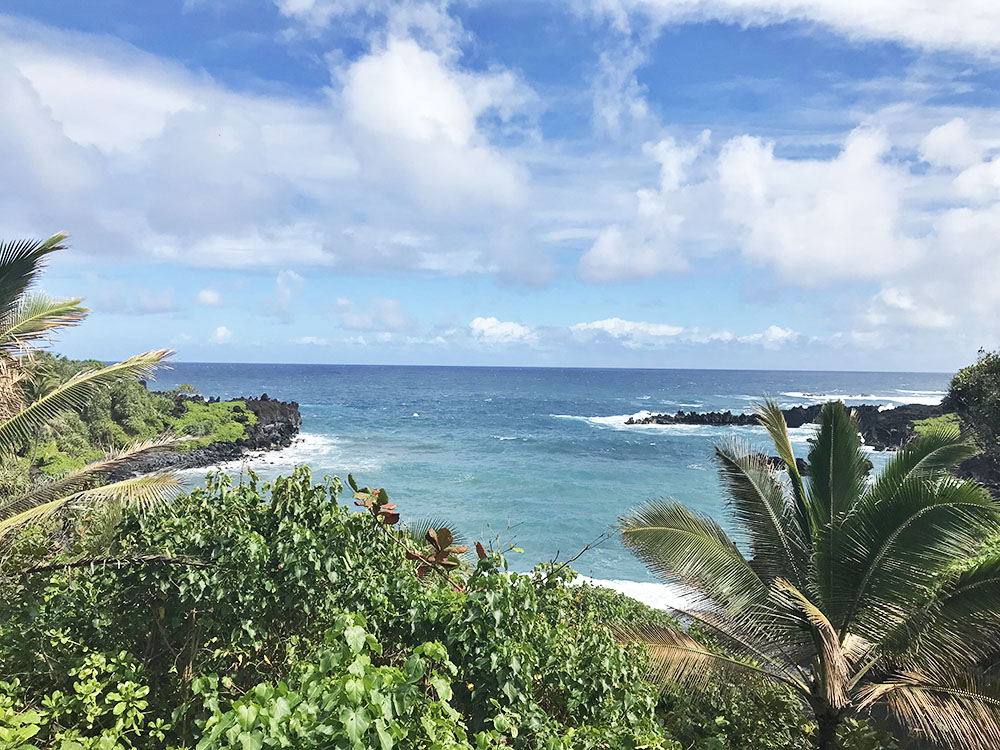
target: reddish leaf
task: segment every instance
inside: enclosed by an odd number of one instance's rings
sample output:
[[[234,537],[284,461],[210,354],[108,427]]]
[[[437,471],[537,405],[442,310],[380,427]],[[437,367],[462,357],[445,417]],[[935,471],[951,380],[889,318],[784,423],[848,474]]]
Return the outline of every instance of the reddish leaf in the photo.
[[[453,540],[453,535],[449,528],[445,527],[437,530],[437,535],[438,545],[440,549],[444,549],[450,546]]]
[[[427,532],[425,537],[427,541],[435,547],[435,549],[440,549],[440,546],[438,542],[437,532],[434,528],[430,528]]]
[[[428,566],[422,565],[417,568],[416,573],[417,577],[422,578],[430,570]]]
[[[485,549],[481,542],[477,541],[475,544],[476,551],[479,559],[484,559],[488,556]]]
[[[395,525],[399,520],[401,516],[397,513],[385,513],[381,515],[382,522],[387,525]]]
[[[419,553],[407,550],[406,554],[406,558],[410,560],[418,561],[427,562],[427,558]]]
[[[444,550],[450,554],[465,554],[468,550],[468,545],[451,545]]]

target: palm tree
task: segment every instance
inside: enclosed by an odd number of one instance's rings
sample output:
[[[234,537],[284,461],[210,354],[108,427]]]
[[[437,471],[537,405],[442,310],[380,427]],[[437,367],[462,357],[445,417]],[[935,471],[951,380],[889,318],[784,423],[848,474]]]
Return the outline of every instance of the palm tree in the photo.
[[[43,241],[25,240],[0,244],[0,460],[13,461],[49,422],[65,412],[82,410],[99,392],[127,379],[147,378],[171,352],[165,349],[150,351],[102,368],[79,372],[66,380],[39,388],[30,385],[32,352],[51,331],[81,322],[88,312],[79,299],[57,300],[29,291],[51,253],[65,249],[66,234],[59,233]],[[168,473],[152,474],[105,484],[105,478],[136,455],[172,447],[178,441],[169,435],[159,439],[130,446],[61,477],[38,485],[15,497],[0,497],[0,551],[10,531],[68,508],[112,504],[146,505],[163,501],[180,487],[176,477]]]
[[[985,680],[979,666],[1000,651],[1000,549],[983,544],[1000,536],[1000,507],[979,484],[954,478],[947,472],[976,449],[956,428],[945,427],[912,439],[873,480],[859,438],[857,420],[839,401],[824,405],[808,456],[807,480],[797,470],[787,427],[778,404],[769,400],[756,410],[785,467],[783,474],[772,469],[765,457],[738,443],[715,448],[719,471],[736,520],[744,529],[752,556],[748,558],[717,523],[671,500],[651,501],[620,520],[623,542],[652,570],[687,591],[685,612],[711,634],[712,648],[683,631],[639,626],[624,634],[647,645],[653,679],[698,686],[712,679],[741,679],[750,687],[764,679],[779,683],[796,693],[816,721],[816,746],[822,750],[836,749],[838,724],[881,703],[908,729],[950,748],[1000,748],[1000,693]]]

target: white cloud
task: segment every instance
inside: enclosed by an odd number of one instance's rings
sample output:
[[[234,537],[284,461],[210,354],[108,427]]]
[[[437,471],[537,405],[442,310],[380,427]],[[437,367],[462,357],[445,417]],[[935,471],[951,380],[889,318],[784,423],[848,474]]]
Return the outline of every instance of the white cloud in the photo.
[[[911,46],[935,50],[952,50],[987,55],[1000,51],[1000,6],[993,0],[963,0],[954,4],[935,0],[810,0],[591,0],[591,8],[610,17],[621,27],[628,27],[631,13],[642,16],[642,22],[660,25],[714,20],[745,26],[763,26],[793,21],[820,24],[850,39],[895,41]]]
[[[537,335],[531,327],[515,322],[501,321],[494,317],[476,317],[469,323],[469,329],[476,340],[487,345],[500,344],[523,343],[533,344],[537,342]]]
[[[226,344],[231,342],[233,335],[229,328],[223,325],[216,328],[209,339],[209,343],[214,344]]]
[[[694,143],[682,144],[669,137],[655,143],[645,144],[644,153],[659,164],[660,177],[658,189],[641,189],[635,192],[635,220],[628,226],[612,225],[602,230],[588,251],[580,259],[579,272],[583,279],[597,282],[616,281],[654,276],[659,274],[686,270],[688,262],[678,245],[691,190],[687,183],[690,168],[707,145],[709,134],[706,130]]]
[[[919,146],[919,157],[932,165],[950,168],[964,168],[979,162],[983,150],[973,137],[965,119],[957,117],[945,124],[934,127],[922,140]]]
[[[337,298],[336,309],[343,327],[348,330],[394,332],[407,331],[413,328],[413,322],[396,299],[377,297],[358,303],[346,298]]]
[[[615,317],[591,322],[574,324],[569,328],[578,338],[589,339],[596,334],[602,334],[621,341],[626,348],[640,348],[660,346],[671,340],[676,340],[679,335],[686,331],[683,327],[660,323],[653,323],[641,321],[630,321]]]
[[[786,280],[797,285],[825,285],[846,279],[881,278],[898,272],[915,262],[923,251],[919,242],[905,235],[900,224],[907,173],[884,160],[890,144],[883,133],[861,128],[849,135],[841,152],[832,160],[795,160],[776,157],[773,144],[750,136],[735,137],[724,146],[718,158],[719,181],[724,201],[724,215],[738,227],[741,252],[751,261],[769,265]]]
[[[221,304],[221,296],[218,291],[210,288],[204,288],[199,291],[196,297],[196,303],[203,306],[217,306]]]
[[[324,338],[313,336],[303,336],[291,340],[291,343],[299,345],[326,346],[330,343],[328,340]]]
[[[295,271],[286,269],[278,273],[275,280],[277,290],[275,302],[275,311],[278,317],[285,323],[291,322],[292,316],[292,306],[301,294],[304,288],[305,282],[302,276]]]
[[[891,325],[895,327],[926,329],[948,329],[955,321],[954,316],[944,311],[935,308],[925,302],[918,301],[909,290],[889,286],[882,289],[873,297],[867,315],[868,323],[876,327]]]
[[[799,337],[799,333],[789,328],[785,328],[775,325],[771,325],[762,332],[741,336],[736,339],[741,343],[754,344],[758,344],[769,350],[776,350],[788,343],[792,343]]]
[[[377,14],[392,32],[370,36],[370,52],[332,71],[328,96],[296,96],[232,89],[209,77],[107,37],[64,31],[20,19],[0,19],[0,44],[5,52],[0,68],[0,163],[19,174],[17,189],[0,187],[0,218],[10,230],[34,235],[48,230],[53,214],[73,230],[79,253],[117,253],[207,268],[316,266],[358,269],[434,269],[434,273],[504,273],[527,255],[539,258],[538,248],[522,248],[516,253],[496,253],[497,238],[530,221],[522,213],[531,179],[515,148],[527,138],[525,116],[535,107],[533,92],[501,66],[482,73],[461,66],[452,44],[461,31],[436,4],[387,5]],[[337,4],[367,16],[367,5],[320,3],[287,3],[286,11],[323,14]],[[420,246],[396,241],[401,237],[420,237]]]
[[[356,61],[341,73],[343,111],[355,134],[354,142],[369,168],[386,179],[403,177],[415,197],[427,208],[447,211],[464,204],[515,206],[523,200],[527,181],[526,171],[491,145],[477,121],[490,111],[505,119],[524,106],[531,95],[511,73],[470,74],[457,69],[441,54],[421,47],[413,39],[390,37],[385,45]]]

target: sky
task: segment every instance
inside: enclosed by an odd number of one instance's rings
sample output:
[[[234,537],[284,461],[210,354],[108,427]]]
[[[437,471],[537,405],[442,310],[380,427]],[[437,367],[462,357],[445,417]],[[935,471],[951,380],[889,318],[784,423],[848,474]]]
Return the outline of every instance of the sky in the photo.
[[[398,2],[347,0],[98,0],[4,0],[0,20],[0,235],[7,240],[69,231],[71,248],[53,259],[40,287],[52,296],[83,297],[92,317],[52,343],[60,353],[111,360],[158,347],[172,347],[181,361],[952,371],[1000,344],[1000,3],[988,0],[622,0]]]

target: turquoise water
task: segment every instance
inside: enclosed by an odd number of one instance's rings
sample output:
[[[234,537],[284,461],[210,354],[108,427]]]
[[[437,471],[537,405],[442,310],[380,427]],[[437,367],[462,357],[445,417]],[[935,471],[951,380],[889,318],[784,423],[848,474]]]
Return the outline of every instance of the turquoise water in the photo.
[[[353,473],[360,483],[385,487],[405,518],[430,516],[450,521],[470,538],[499,538],[525,550],[510,556],[511,567],[521,570],[558,555],[563,560],[612,527],[619,515],[649,497],[670,496],[727,524],[724,501],[712,463],[712,445],[736,435],[766,446],[761,429],[675,426],[625,427],[626,417],[643,411],[720,410],[746,411],[765,393],[787,405],[806,404],[838,396],[850,404],[937,403],[950,377],[942,374],[583,369],[265,365],[176,363],[173,369],[161,372],[155,387],[166,388],[190,382],[204,394],[225,397],[262,394],[300,402],[303,419],[301,439],[289,449],[250,462],[265,478],[288,472],[294,463],[308,463],[316,476]],[[593,578],[643,582],[653,579],[615,540],[585,554],[574,567]],[[793,431],[797,451],[804,455],[810,427]],[[873,455],[877,467],[885,455]]]

